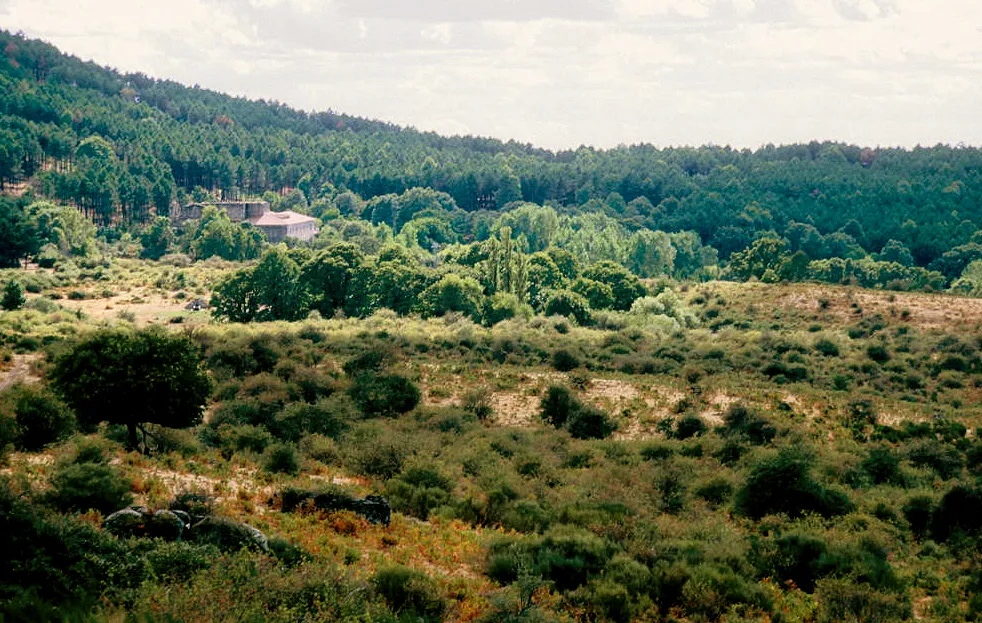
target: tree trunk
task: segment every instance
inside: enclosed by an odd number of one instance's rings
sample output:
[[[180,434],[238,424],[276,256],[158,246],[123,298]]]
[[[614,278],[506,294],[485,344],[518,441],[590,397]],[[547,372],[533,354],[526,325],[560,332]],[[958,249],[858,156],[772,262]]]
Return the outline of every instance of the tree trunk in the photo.
[[[137,435],[137,425],[134,423],[127,423],[128,437],[128,442],[129,450],[135,451],[139,449],[139,441]]]

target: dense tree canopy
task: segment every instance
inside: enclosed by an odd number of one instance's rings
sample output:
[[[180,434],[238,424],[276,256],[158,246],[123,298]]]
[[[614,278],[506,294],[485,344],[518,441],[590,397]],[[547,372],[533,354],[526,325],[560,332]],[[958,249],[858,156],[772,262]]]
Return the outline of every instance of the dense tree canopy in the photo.
[[[173,428],[183,428],[198,424],[211,389],[211,383],[201,364],[197,346],[189,338],[154,329],[136,330],[102,330],[84,338],[57,357],[50,373],[50,380],[54,388],[74,411],[81,424],[91,426],[105,421],[127,426],[130,446],[136,448],[139,443],[137,432],[145,422]]]

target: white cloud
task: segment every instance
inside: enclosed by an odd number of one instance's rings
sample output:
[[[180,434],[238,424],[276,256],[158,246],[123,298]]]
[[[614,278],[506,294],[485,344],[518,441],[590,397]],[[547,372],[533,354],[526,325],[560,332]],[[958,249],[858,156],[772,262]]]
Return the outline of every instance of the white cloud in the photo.
[[[45,0],[0,0],[0,19],[7,28],[47,39],[66,51],[108,65],[249,96],[276,99],[307,109],[332,109],[450,133],[473,133],[527,141],[550,147],[574,147],[582,143],[605,146],[651,140],[657,144],[730,143],[738,146],[816,138],[841,139],[867,144],[982,143],[982,3],[972,0],[697,0],[299,0]]]

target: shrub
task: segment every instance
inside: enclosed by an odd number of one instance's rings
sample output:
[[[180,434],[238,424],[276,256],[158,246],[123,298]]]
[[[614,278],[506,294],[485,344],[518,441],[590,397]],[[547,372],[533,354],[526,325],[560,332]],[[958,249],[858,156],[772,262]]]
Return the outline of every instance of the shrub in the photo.
[[[485,298],[482,307],[482,315],[485,325],[490,327],[502,321],[521,316],[527,317],[531,315],[531,308],[521,302],[517,296],[511,293],[503,292],[498,292],[490,296]]]
[[[592,406],[582,404],[567,388],[553,385],[549,387],[545,396],[540,402],[540,415],[548,423],[557,428],[565,427],[575,439],[599,439],[606,438],[616,430],[616,423],[612,422],[604,412]]]
[[[383,436],[377,431],[364,431],[370,435],[356,437],[348,441],[346,464],[357,473],[378,477],[387,480],[402,471],[404,460],[411,450],[402,439],[396,439]]]
[[[279,561],[288,568],[295,568],[302,564],[313,560],[312,555],[301,547],[293,544],[285,539],[277,537],[269,539],[268,543],[270,551],[275,557]]]
[[[376,376],[367,374],[359,375],[348,391],[350,396],[361,411],[367,416],[393,416],[411,411],[417,406],[421,398],[421,393],[416,385],[404,377],[397,375],[382,375]]]
[[[643,459],[649,461],[663,460],[672,456],[676,452],[673,446],[666,443],[655,443],[646,446],[640,450],[640,454]]]
[[[811,473],[814,459],[793,448],[784,448],[779,452],[765,457],[752,468],[744,486],[738,493],[736,507],[738,512],[752,518],[759,519],[765,515],[783,513],[791,517],[796,517],[808,512],[814,512],[827,517],[844,514],[852,510],[852,504],[844,493],[824,487],[812,478]]]
[[[294,475],[300,472],[300,463],[297,456],[296,451],[293,446],[286,444],[274,444],[267,448],[263,457],[263,467],[267,472],[276,473],[282,473]]]
[[[579,403],[569,390],[565,387],[553,385],[547,388],[546,396],[540,401],[540,414],[543,420],[557,428],[565,426],[572,412],[578,407]]]
[[[427,519],[431,510],[449,504],[452,498],[450,494],[453,488],[453,482],[432,468],[420,467],[413,467],[396,477],[388,481],[385,488],[386,496],[393,509],[405,513],[423,520]]]
[[[56,470],[51,478],[52,489],[43,497],[46,501],[62,512],[80,512],[95,509],[105,516],[132,503],[133,498],[130,492],[130,483],[113,468],[107,465],[87,462],[67,464]]]
[[[674,435],[677,439],[684,440],[703,434],[707,429],[705,422],[699,416],[690,414],[682,417],[676,424]]]
[[[220,549],[214,546],[179,541],[175,542],[157,542],[151,550],[146,553],[146,559],[153,577],[166,582],[185,582],[189,580],[199,571],[211,567],[214,563]]]
[[[874,344],[867,347],[866,352],[867,356],[873,361],[879,363],[884,363],[890,360],[891,357],[889,351],[882,345]]]
[[[942,444],[934,439],[911,442],[906,449],[906,458],[914,465],[920,467],[927,467],[933,470],[943,479],[947,480],[956,477],[962,470],[962,459],[957,449]]]
[[[39,451],[49,444],[63,440],[72,434],[76,428],[75,418],[66,405],[46,389],[37,386],[17,385],[4,392],[4,402],[10,402],[15,417],[17,445],[20,449],[28,451]]]
[[[248,451],[262,454],[273,441],[273,436],[264,428],[250,425],[232,426],[224,424],[217,428],[216,442],[218,446],[231,452],[238,451]]]
[[[195,543],[214,546],[225,552],[234,552],[244,549],[263,552],[268,551],[268,540],[262,532],[246,524],[239,523],[227,518],[211,516],[207,516],[190,529],[189,540]]]
[[[929,527],[934,508],[934,501],[931,497],[922,495],[916,495],[908,499],[904,504],[902,508],[902,512],[910,527],[912,533],[919,539],[925,536]]]
[[[325,464],[333,464],[339,461],[341,457],[341,451],[336,441],[330,438],[320,435],[315,434],[306,436],[299,441],[299,450],[307,457]]]
[[[824,539],[808,533],[796,531],[773,538],[769,542],[755,544],[758,572],[765,577],[770,577],[781,582],[793,581],[800,590],[809,593],[815,592],[816,582],[824,576],[820,568],[820,563],[828,550],[828,545]]]
[[[727,503],[733,495],[734,487],[730,481],[721,477],[715,477],[698,485],[694,490],[694,494],[708,503],[711,508],[716,508]]]
[[[372,584],[389,606],[401,619],[425,622],[434,622],[442,620],[446,605],[437,584],[424,573],[401,566],[389,566],[379,570],[372,579]]]
[[[12,279],[5,284],[3,291],[2,297],[0,297],[0,308],[10,311],[17,310],[24,306],[26,302],[22,287],[17,281]]]
[[[859,584],[849,580],[827,579],[818,582],[816,592],[819,605],[818,623],[837,623],[859,621],[866,623],[891,623],[910,619],[913,613],[909,598],[905,596],[885,593],[874,590],[867,585]]]
[[[882,446],[870,449],[868,454],[860,466],[867,473],[874,484],[887,484],[902,485],[904,481],[903,475],[900,469],[900,459],[890,448]]]
[[[617,429],[617,425],[601,409],[588,405],[580,405],[570,416],[566,427],[572,437],[579,439],[604,439],[608,437]]]
[[[275,416],[271,426],[271,432],[277,437],[286,441],[297,442],[306,434],[320,434],[337,440],[347,427],[346,419],[350,418],[354,410],[352,406],[345,404],[347,399],[339,396],[320,400],[316,404],[298,403],[291,403]]]
[[[0,466],[5,463],[7,454],[12,450],[17,439],[17,427],[15,419],[0,412]]]
[[[613,554],[613,548],[607,541],[588,531],[570,526],[556,526],[541,537],[527,537],[523,539],[503,539],[490,545],[487,575],[502,584],[514,582],[524,572],[532,571],[546,580],[553,582],[555,587],[561,591],[574,590],[602,572],[604,566]]]
[[[471,391],[465,394],[462,401],[462,406],[463,410],[472,415],[482,422],[486,422],[494,413],[493,407],[491,401],[491,392],[485,388],[480,388]]]
[[[352,359],[345,362],[342,366],[343,371],[350,377],[357,377],[363,374],[372,374],[380,372],[388,366],[391,362],[392,356],[387,352],[376,350],[371,350],[363,353]]]
[[[839,347],[832,341],[826,338],[822,338],[817,341],[814,347],[817,352],[827,357],[838,357],[840,353]]]
[[[579,325],[584,326],[590,324],[591,318],[590,305],[586,298],[574,292],[567,290],[549,292],[544,309],[545,316],[563,316],[573,318]]]
[[[720,620],[733,606],[741,606],[760,611],[768,611],[772,608],[771,600],[759,585],[742,577],[727,567],[705,563],[697,566],[692,570],[691,575],[682,588],[682,606],[689,612],[712,621]]]
[[[555,370],[562,372],[568,372],[578,368],[581,364],[579,358],[565,349],[560,349],[553,352],[552,357],[552,365]]]
[[[746,406],[740,403],[733,403],[724,415],[725,431],[726,436],[740,436],[755,445],[764,445],[773,440],[777,433],[776,428],[768,419],[751,410]]]
[[[66,614],[77,608],[80,613],[96,606],[100,599],[121,603],[127,592],[137,588],[147,576],[145,564],[141,556],[134,553],[124,543],[80,520],[52,515],[18,497],[9,483],[0,481],[0,516],[3,522],[3,556],[4,564],[0,565],[0,619],[7,613],[11,620],[68,620]]]
[[[982,527],[982,491],[958,485],[947,492],[941,499],[931,515],[930,528],[932,538],[939,542],[944,542],[956,534],[969,535],[977,533]]]

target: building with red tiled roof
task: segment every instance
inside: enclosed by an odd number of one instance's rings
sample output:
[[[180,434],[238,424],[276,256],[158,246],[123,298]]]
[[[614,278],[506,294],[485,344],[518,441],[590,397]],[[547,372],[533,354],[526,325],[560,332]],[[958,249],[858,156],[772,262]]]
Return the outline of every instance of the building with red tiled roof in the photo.
[[[303,241],[311,241],[317,234],[317,220],[311,217],[291,211],[275,212],[271,211],[268,201],[240,201],[230,202],[196,203],[183,207],[177,217],[180,222],[192,219],[200,219],[203,208],[207,205],[212,205],[224,211],[233,222],[248,222],[265,233],[270,242],[280,242],[287,238],[292,238]]]

